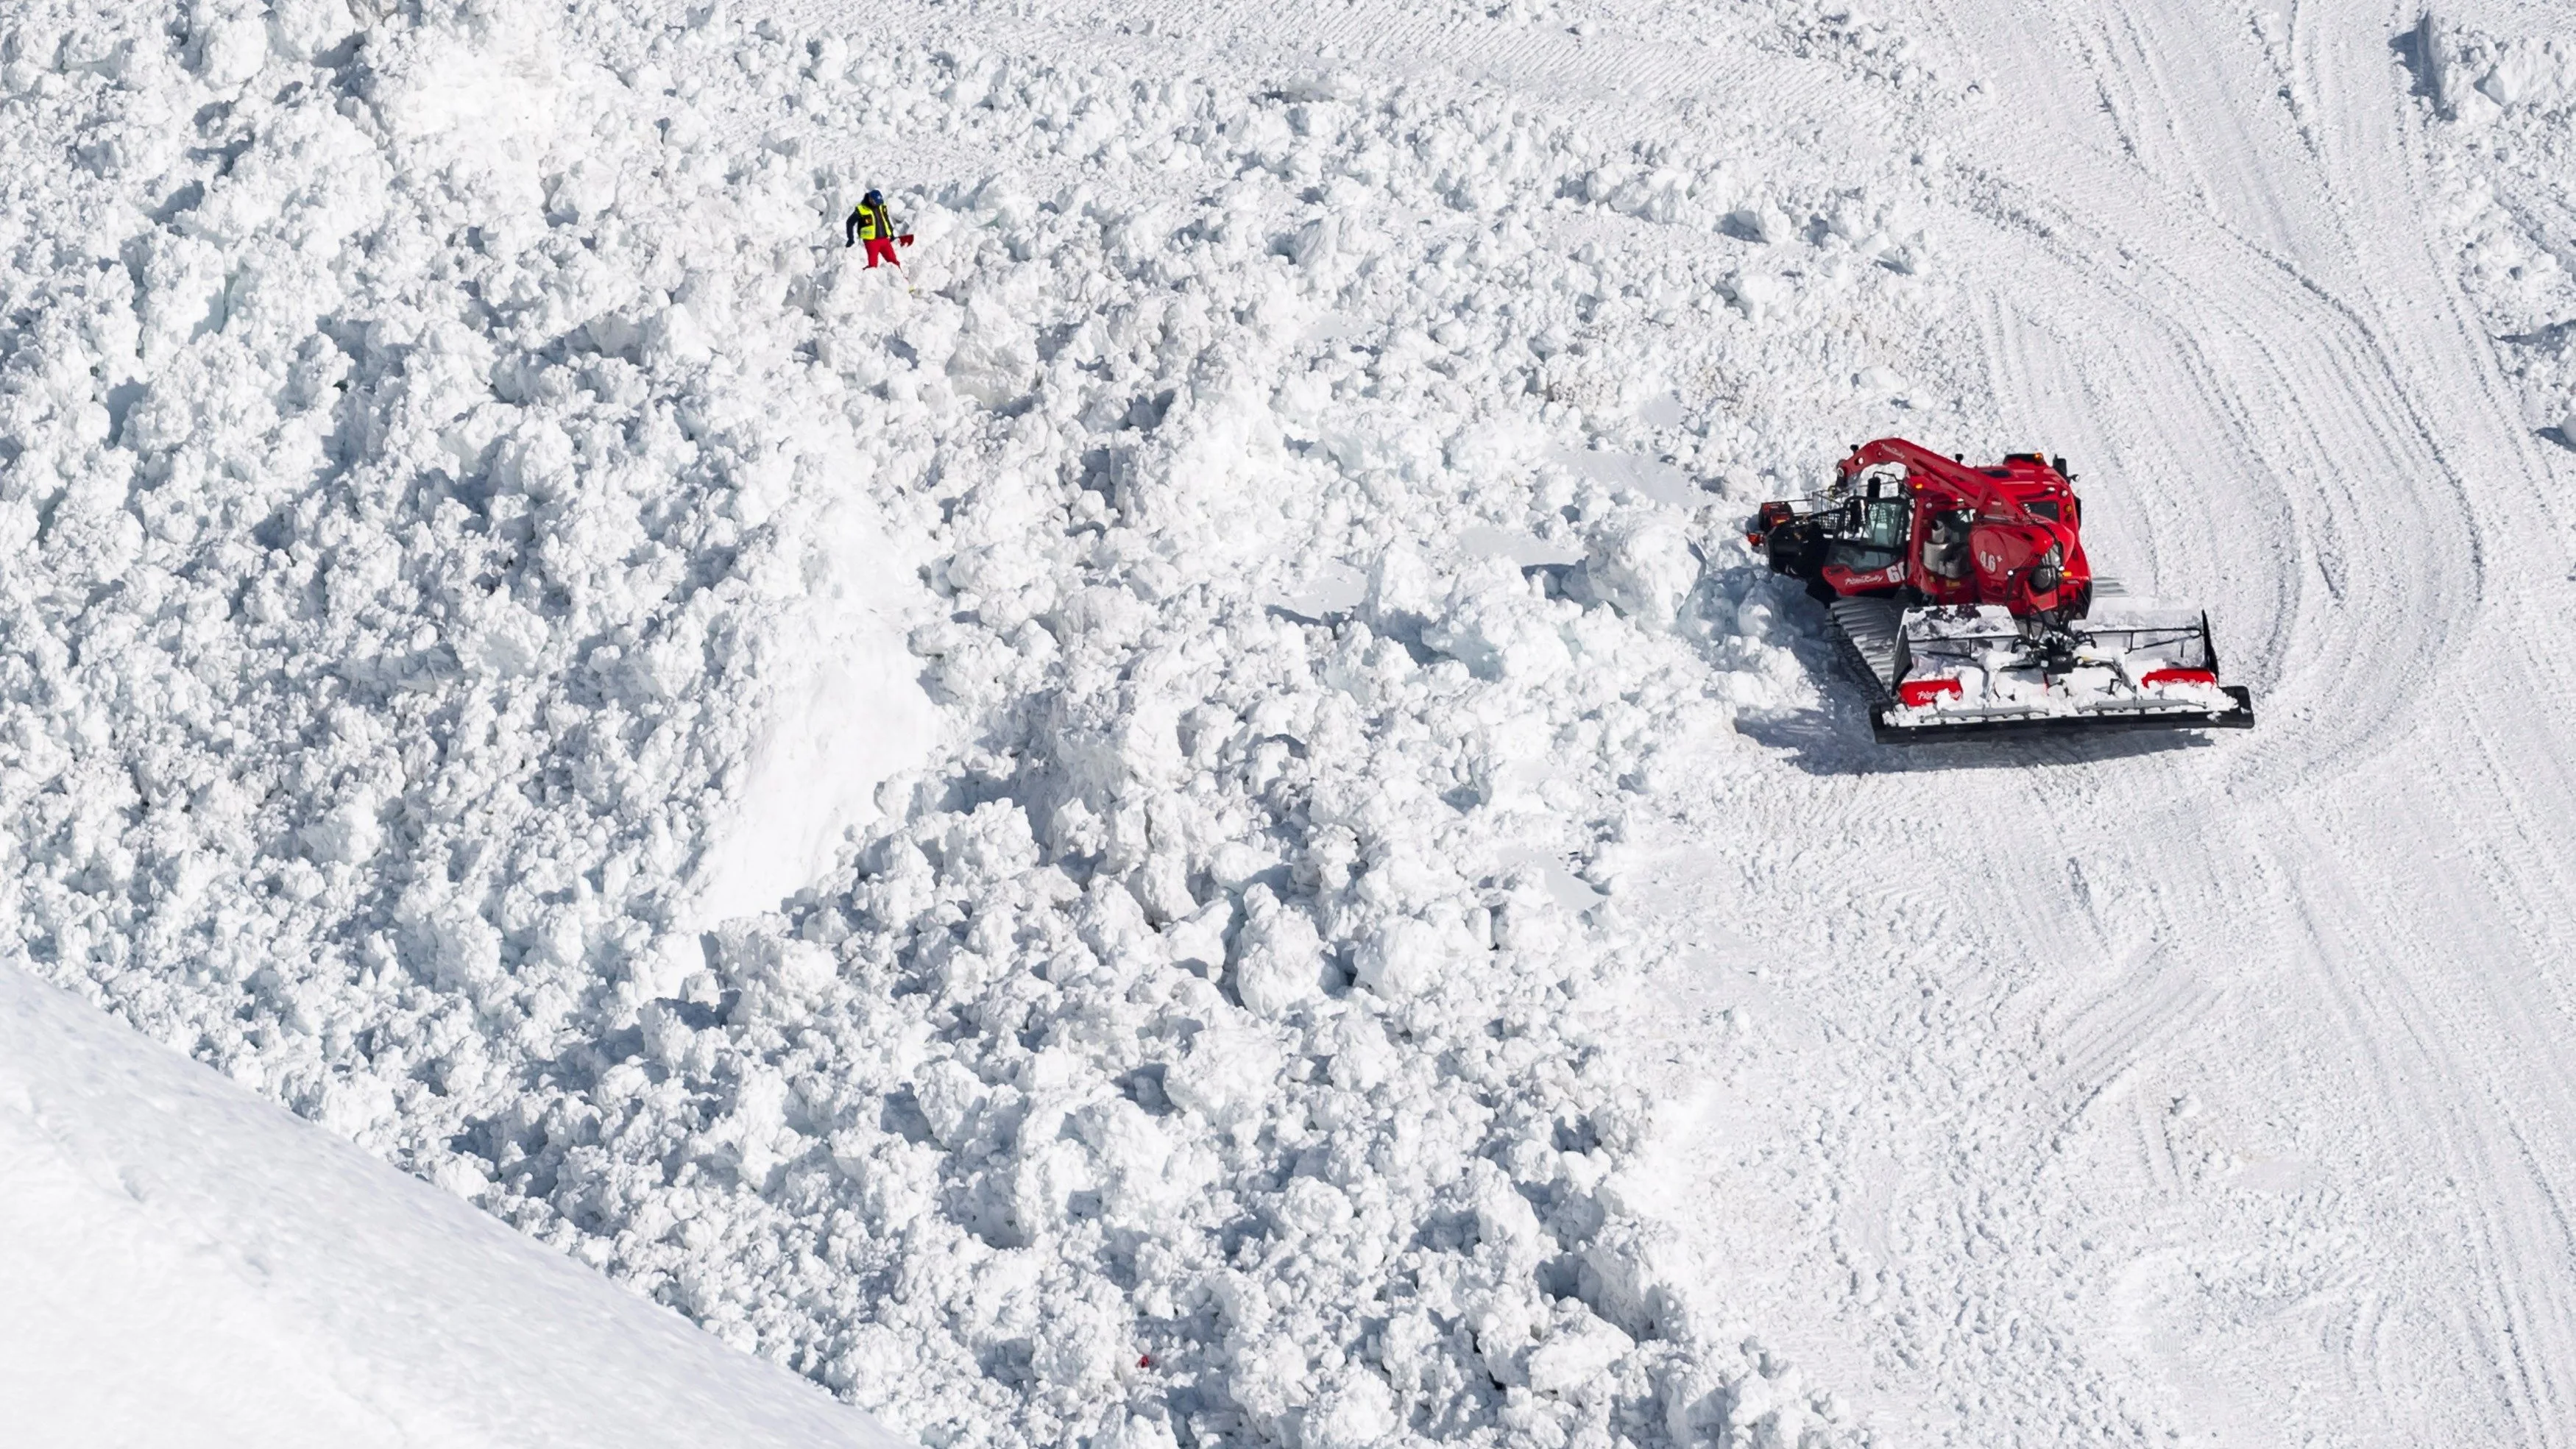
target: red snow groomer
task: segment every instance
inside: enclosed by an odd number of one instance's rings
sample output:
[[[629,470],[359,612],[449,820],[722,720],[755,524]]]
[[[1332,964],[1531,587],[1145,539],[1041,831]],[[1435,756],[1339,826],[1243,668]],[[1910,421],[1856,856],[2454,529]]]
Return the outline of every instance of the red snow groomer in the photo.
[[[1810,594],[1828,604],[1836,642],[1872,687],[1874,732],[1882,743],[1974,738],[2005,734],[2151,728],[2245,728],[2254,723],[2249,691],[2221,683],[2207,616],[2197,609],[2128,596],[2115,580],[2094,576],[2081,544],[2081,510],[2062,459],[2011,453],[1999,466],[1971,467],[1897,438],[1855,448],[1824,492],[1807,500],[1763,503],[1745,533],[1775,572],[1805,579]]]

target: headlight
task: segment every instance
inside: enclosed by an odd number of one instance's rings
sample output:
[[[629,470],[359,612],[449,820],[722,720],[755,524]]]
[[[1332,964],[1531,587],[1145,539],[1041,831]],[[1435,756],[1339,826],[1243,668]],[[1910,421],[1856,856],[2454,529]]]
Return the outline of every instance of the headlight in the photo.
[[[2054,591],[2063,580],[2063,554],[2059,545],[2053,543],[2028,574],[2028,584],[2033,595]]]

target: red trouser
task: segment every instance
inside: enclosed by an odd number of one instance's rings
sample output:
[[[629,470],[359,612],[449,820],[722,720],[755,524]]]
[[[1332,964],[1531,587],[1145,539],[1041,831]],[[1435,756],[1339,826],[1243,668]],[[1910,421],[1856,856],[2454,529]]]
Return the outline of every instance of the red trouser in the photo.
[[[895,241],[883,238],[871,238],[865,241],[867,269],[873,269],[879,265],[880,260],[888,264],[899,266],[900,262],[897,255]]]

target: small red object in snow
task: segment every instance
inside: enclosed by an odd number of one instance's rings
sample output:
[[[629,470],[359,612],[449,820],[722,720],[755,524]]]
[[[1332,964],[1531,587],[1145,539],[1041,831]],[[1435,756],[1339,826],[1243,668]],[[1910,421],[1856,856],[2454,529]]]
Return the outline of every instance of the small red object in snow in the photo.
[[[914,241],[914,235],[906,233],[899,236],[898,240],[901,245],[908,246],[912,245]]]
[[[1142,1368],[1148,1368],[1152,1367],[1152,1360],[1150,1355],[1141,1356],[1137,1362],[1137,1367]]]

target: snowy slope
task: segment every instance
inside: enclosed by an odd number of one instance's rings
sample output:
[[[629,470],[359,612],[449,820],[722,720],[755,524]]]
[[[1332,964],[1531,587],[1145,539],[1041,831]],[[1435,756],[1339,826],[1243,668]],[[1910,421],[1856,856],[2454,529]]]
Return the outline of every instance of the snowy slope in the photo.
[[[1663,1440],[2552,1442],[2572,1416],[2567,1184],[2564,814],[2567,564],[2563,246],[2564,83],[2534,12],[2454,18],[2132,4],[2097,19],[1999,3],[1351,5],[876,5],[399,7],[379,19],[316,3],[197,11],[182,33],[64,8],[9,22],[6,368],[13,711],[9,906],[35,967],[283,1102],[940,1444]],[[1850,441],[1895,430],[1956,451],[2044,446],[2077,459],[2097,558],[2138,585],[2207,604],[2266,721],[2244,740],[1895,755],[1872,746],[1806,609],[1729,536],[1754,498],[1804,488]],[[837,245],[837,215],[874,183],[921,236],[900,275],[860,272]]]
[[[0,1289],[11,1307],[0,1323],[0,1396],[13,1446],[202,1445],[829,1445],[892,1449],[901,1441],[786,1373],[729,1350],[672,1315],[517,1237],[455,1198],[399,1174],[15,970],[0,971],[0,1160],[8,1163],[0,1207]]]

